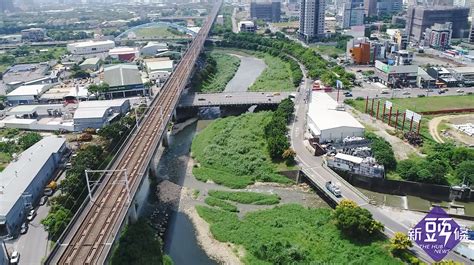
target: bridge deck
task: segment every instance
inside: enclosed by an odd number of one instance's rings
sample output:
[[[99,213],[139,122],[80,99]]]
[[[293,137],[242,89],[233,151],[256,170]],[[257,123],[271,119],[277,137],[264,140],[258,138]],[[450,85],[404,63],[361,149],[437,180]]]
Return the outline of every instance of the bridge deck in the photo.
[[[292,92],[223,92],[221,93],[192,93],[183,95],[179,103],[178,107],[204,107],[225,106],[248,105],[271,105],[280,103],[284,99],[288,98]]]

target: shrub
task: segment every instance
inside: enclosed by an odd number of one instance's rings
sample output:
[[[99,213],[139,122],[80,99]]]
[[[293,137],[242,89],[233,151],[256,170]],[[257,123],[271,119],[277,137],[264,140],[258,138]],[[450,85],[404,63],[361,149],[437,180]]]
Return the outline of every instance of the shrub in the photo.
[[[268,205],[278,204],[280,200],[279,196],[275,194],[265,194],[253,192],[241,192],[221,191],[217,191],[213,190],[208,192],[209,196],[217,198],[223,200],[228,200],[244,204]]]
[[[238,208],[234,205],[223,200],[219,199],[215,197],[208,197],[205,199],[205,203],[211,206],[215,206],[220,208],[223,210],[231,212],[238,212]]]

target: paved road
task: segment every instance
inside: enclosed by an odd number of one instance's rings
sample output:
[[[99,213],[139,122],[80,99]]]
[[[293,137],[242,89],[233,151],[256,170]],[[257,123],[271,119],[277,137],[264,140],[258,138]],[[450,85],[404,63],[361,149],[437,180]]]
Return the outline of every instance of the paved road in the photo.
[[[267,67],[264,61],[261,59],[249,56],[243,56],[234,54],[230,54],[237,57],[240,59],[240,65],[236,73],[226,86],[224,92],[244,92],[248,90],[248,89],[255,81],[265,69]]]
[[[295,120],[291,126],[291,142],[292,148],[297,152],[297,159],[301,167],[311,176],[308,177],[318,180],[318,183],[324,183],[328,180],[339,184],[343,197],[351,200],[355,202],[360,206],[370,211],[374,218],[384,224],[385,228],[385,234],[390,237],[397,231],[407,233],[409,229],[408,225],[403,224],[385,213],[379,207],[369,204],[364,196],[361,196],[357,189],[329,170],[324,166],[322,157],[313,156],[305,147],[303,143],[306,121],[307,105],[304,98],[308,96],[312,81],[306,78],[305,70],[303,72],[305,76],[303,85],[295,100]],[[417,256],[423,260],[427,261],[431,261],[427,254],[418,246],[414,246],[412,249]],[[470,261],[462,257],[451,252],[446,258],[470,264]],[[417,223],[420,220],[412,220]]]
[[[218,93],[200,94],[196,93],[188,94],[182,96],[180,101],[178,107],[189,107],[194,106],[198,107],[211,106],[234,105],[241,105],[264,104],[276,104],[280,102],[291,94],[290,92],[233,92],[231,93]]]

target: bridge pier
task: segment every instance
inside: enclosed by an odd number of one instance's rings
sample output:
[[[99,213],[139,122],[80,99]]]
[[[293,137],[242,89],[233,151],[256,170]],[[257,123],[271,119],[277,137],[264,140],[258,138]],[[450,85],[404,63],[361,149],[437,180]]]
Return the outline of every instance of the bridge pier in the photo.
[[[181,122],[186,120],[197,116],[199,111],[198,108],[180,108],[175,110],[173,114],[173,120],[177,122]]]
[[[167,133],[167,131],[163,134],[162,139],[162,143],[163,147],[169,147],[168,131]]]

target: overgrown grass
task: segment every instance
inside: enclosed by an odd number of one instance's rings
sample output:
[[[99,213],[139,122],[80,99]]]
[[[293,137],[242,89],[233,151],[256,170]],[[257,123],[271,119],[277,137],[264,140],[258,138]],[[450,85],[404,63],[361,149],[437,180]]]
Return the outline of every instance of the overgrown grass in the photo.
[[[267,67],[252,85],[249,89],[249,91],[294,91],[295,87],[293,84],[291,71],[290,64],[277,57],[272,56],[268,54],[256,53],[258,57],[263,58],[267,66]]]
[[[336,48],[335,46],[323,45],[316,45],[310,47],[311,49],[319,53],[327,55],[337,54],[341,54],[345,52],[343,49]]]
[[[273,163],[267,151],[263,129],[271,118],[271,112],[261,112],[257,113],[250,113],[235,117],[230,117],[218,119],[213,122],[197,135],[193,141],[192,150],[193,155],[200,164],[200,168],[194,168],[193,173],[197,179],[202,181],[211,180],[217,183],[233,188],[242,188],[255,182],[256,180],[269,182],[292,183],[290,180],[276,172],[277,165]]]
[[[234,205],[230,203],[215,197],[208,197],[205,199],[205,203],[211,206],[215,206],[220,208],[223,210],[231,212],[238,212],[238,208]]]
[[[185,36],[185,34],[181,32],[173,30],[169,30],[169,28],[167,27],[152,27],[148,28],[143,28],[135,30],[134,33],[136,34],[137,38],[181,38]]]
[[[199,87],[197,91],[206,92],[220,92],[224,90],[227,84],[234,76],[239,67],[240,63],[240,59],[238,57],[222,53],[216,52],[211,52],[210,55],[216,62],[216,73]]]
[[[267,205],[271,205],[280,203],[280,197],[275,194],[267,194],[252,192],[242,192],[220,191],[214,190],[208,192],[209,196],[217,198],[223,200],[228,200],[244,204]]]
[[[199,215],[209,223],[212,235],[221,242],[230,242],[244,247],[246,251],[243,260],[245,264],[383,264],[387,265],[396,264],[402,264],[402,262],[392,256],[387,249],[387,241],[376,241],[365,245],[358,242],[352,242],[349,238],[345,238],[333,222],[330,209],[310,209],[297,205],[283,205],[270,209],[249,213],[240,220],[236,214],[218,209],[201,206],[196,207]]]

